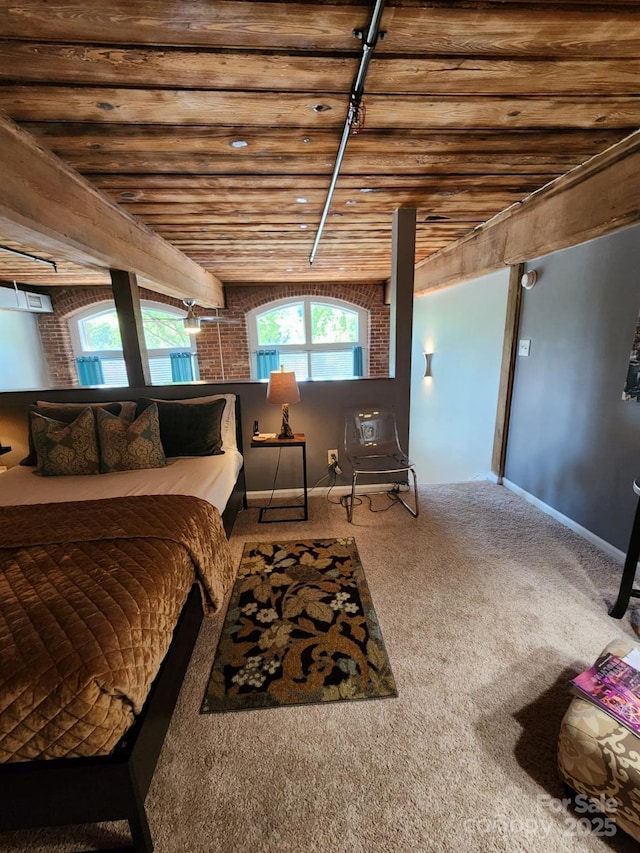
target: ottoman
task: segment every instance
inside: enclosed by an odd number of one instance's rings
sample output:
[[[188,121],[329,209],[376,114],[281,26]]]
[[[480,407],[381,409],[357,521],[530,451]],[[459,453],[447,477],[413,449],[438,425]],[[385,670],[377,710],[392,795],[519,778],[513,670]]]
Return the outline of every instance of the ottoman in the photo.
[[[606,713],[587,700],[576,697],[572,701],[561,723],[558,748],[558,765],[560,777],[575,791],[587,797],[621,828],[635,839],[640,842],[640,739]],[[620,657],[628,653],[634,645],[629,641],[619,640],[609,644],[602,653],[610,652]]]

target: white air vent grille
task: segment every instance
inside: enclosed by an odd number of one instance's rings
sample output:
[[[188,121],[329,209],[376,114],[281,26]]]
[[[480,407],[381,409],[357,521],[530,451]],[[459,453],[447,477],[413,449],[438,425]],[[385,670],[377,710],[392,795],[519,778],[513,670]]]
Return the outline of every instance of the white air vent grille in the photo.
[[[18,289],[14,289],[6,287],[0,287],[0,310],[12,310],[25,311],[35,313],[51,313],[53,312],[50,296],[28,292]]]
[[[33,308],[41,310],[43,309],[43,300],[41,296],[36,294],[30,293],[26,293],[26,301],[29,308]]]

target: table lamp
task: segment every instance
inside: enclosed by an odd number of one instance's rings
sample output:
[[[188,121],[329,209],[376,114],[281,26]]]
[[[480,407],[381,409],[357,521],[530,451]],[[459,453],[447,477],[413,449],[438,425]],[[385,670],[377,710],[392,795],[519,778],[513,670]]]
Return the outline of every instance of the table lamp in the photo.
[[[296,380],[294,371],[285,371],[283,366],[280,371],[271,371],[267,391],[267,400],[269,403],[282,405],[282,420],[281,431],[277,439],[294,439],[294,434],[289,425],[289,404],[300,402],[300,396],[299,389]]]

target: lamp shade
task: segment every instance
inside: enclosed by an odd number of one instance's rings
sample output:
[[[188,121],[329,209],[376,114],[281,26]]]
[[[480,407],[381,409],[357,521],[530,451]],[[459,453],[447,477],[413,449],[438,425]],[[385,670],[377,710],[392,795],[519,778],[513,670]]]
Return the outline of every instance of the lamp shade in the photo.
[[[278,371],[271,371],[267,389],[267,402],[275,404],[292,404],[300,401],[300,394],[294,371],[289,371],[282,370]]]

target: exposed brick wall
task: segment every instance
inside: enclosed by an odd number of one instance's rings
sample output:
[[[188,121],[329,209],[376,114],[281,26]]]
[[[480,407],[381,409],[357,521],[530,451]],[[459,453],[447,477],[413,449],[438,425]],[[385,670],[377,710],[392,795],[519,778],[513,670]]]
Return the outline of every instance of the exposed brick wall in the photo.
[[[224,315],[240,321],[240,325],[221,326],[226,378],[240,379],[249,377],[249,357],[245,316],[248,311],[276,300],[304,296],[330,297],[347,301],[370,311],[369,356],[369,374],[376,377],[389,376],[389,306],[384,304],[384,289],[381,285],[313,284],[309,285],[238,286],[226,288],[228,310]],[[200,341],[198,351],[200,360]]]
[[[389,318],[389,307],[383,303],[383,286],[371,286],[336,284],[314,284],[306,286],[299,285],[230,287],[226,290],[228,310],[223,311],[224,317],[238,322],[233,324],[202,323],[202,332],[196,338],[200,378],[207,381],[250,379],[250,366],[245,315],[249,310],[279,299],[306,296],[330,297],[342,299],[370,311],[369,370],[371,376],[388,376]],[[113,300],[111,287],[59,287],[50,290],[54,314],[37,315],[44,355],[48,366],[50,387],[76,387],[78,383],[68,323],[68,319],[92,304]],[[183,308],[183,301],[140,288],[141,298]],[[223,354],[224,372],[221,365],[220,348]],[[196,313],[205,314],[204,309],[196,308]]]
[[[46,291],[52,300],[53,314],[38,314],[38,326],[49,379],[49,387],[56,388],[77,387],[79,384],[74,362],[74,355],[68,323],[69,318],[91,305],[113,301],[113,294],[110,286],[102,287],[56,287]],[[182,301],[140,288],[141,298],[172,305],[183,308]]]

